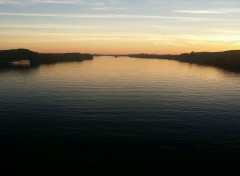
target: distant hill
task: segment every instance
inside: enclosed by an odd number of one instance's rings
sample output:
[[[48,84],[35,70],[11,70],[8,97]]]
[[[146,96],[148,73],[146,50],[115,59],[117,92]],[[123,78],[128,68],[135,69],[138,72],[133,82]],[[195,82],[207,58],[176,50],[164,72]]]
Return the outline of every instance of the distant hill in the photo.
[[[231,50],[233,51],[215,52],[196,52],[186,53],[178,55],[161,55],[141,54],[137,54],[129,55],[130,57],[141,58],[152,58],[165,59],[169,59],[176,60],[189,63],[203,65],[215,66],[218,67],[232,71],[240,71],[240,50]]]
[[[48,53],[39,53],[35,52],[25,49],[14,49],[10,50],[0,50],[0,65],[6,65],[7,62],[25,60],[29,60],[32,66],[36,66],[42,64],[47,64],[61,62],[67,62],[78,61],[89,60],[93,59],[93,56],[89,54],[71,53],[54,54]]]

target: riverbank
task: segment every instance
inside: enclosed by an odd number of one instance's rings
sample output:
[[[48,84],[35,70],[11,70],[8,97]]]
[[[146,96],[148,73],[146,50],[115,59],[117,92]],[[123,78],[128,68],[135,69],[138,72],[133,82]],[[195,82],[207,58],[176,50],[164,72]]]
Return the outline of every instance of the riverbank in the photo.
[[[39,53],[35,52],[25,49],[14,49],[10,50],[1,50],[0,53],[0,67],[14,67],[16,66],[15,62],[29,61],[29,64],[26,66],[38,66],[42,64],[49,64],[61,62],[74,62],[86,60],[92,60],[93,56],[89,54],[73,53],[59,53],[61,54],[55,53],[57,54],[51,53]]]
[[[192,64],[205,65],[218,67],[226,70],[233,71],[239,71],[240,73],[240,50],[232,50],[234,51],[214,52],[196,52],[186,53],[178,55],[164,55],[144,54],[137,54],[129,55],[130,57],[139,58],[147,58],[152,59],[150,58],[164,59],[168,59],[180,61],[190,63]]]

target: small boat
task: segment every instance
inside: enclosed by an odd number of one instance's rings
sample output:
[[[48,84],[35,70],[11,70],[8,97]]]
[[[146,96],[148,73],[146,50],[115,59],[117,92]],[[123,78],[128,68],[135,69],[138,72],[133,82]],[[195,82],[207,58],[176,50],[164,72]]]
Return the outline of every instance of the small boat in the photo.
[[[18,61],[13,61],[9,62],[10,65],[16,67],[30,67],[31,65],[30,61],[28,60],[20,60]]]
[[[5,60],[7,61],[0,61],[0,67],[3,68],[9,68],[20,67],[24,68],[26,67],[30,67],[31,65],[30,61],[28,60],[13,60],[15,61],[9,60]]]

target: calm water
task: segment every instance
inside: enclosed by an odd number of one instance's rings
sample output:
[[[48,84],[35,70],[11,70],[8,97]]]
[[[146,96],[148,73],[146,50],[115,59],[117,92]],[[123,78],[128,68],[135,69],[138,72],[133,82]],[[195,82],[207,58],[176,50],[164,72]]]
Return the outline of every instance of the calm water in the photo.
[[[109,57],[97,57],[92,61],[88,61],[72,63],[61,63],[53,65],[46,65],[26,70],[0,70],[0,118],[1,162],[15,166],[27,166],[36,167],[40,165],[46,167],[71,166],[78,167],[83,165],[90,166],[146,166],[157,167],[164,166],[185,169],[198,166],[227,168],[239,164],[240,154],[240,74],[225,72],[216,68],[192,65],[175,61],[149,59],[136,59],[124,57],[117,58]]]

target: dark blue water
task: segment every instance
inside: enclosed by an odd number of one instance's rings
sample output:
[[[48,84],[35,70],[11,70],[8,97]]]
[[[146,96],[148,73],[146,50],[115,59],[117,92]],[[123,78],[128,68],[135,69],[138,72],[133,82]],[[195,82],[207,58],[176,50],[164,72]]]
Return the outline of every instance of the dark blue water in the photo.
[[[92,61],[87,61],[75,63],[61,63],[53,65],[44,65],[37,68],[22,70],[0,70],[0,145],[1,162],[7,166],[26,168],[53,168],[70,167],[74,168],[85,167],[141,167],[170,168],[185,170],[192,168],[227,168],[238,167],[240,159],[240,75],[236,73],[225,72],[216,68],[193,65],[173,61],[161,60],[136,59],[124,57],[116,59],[112,57],[97,57]]]

